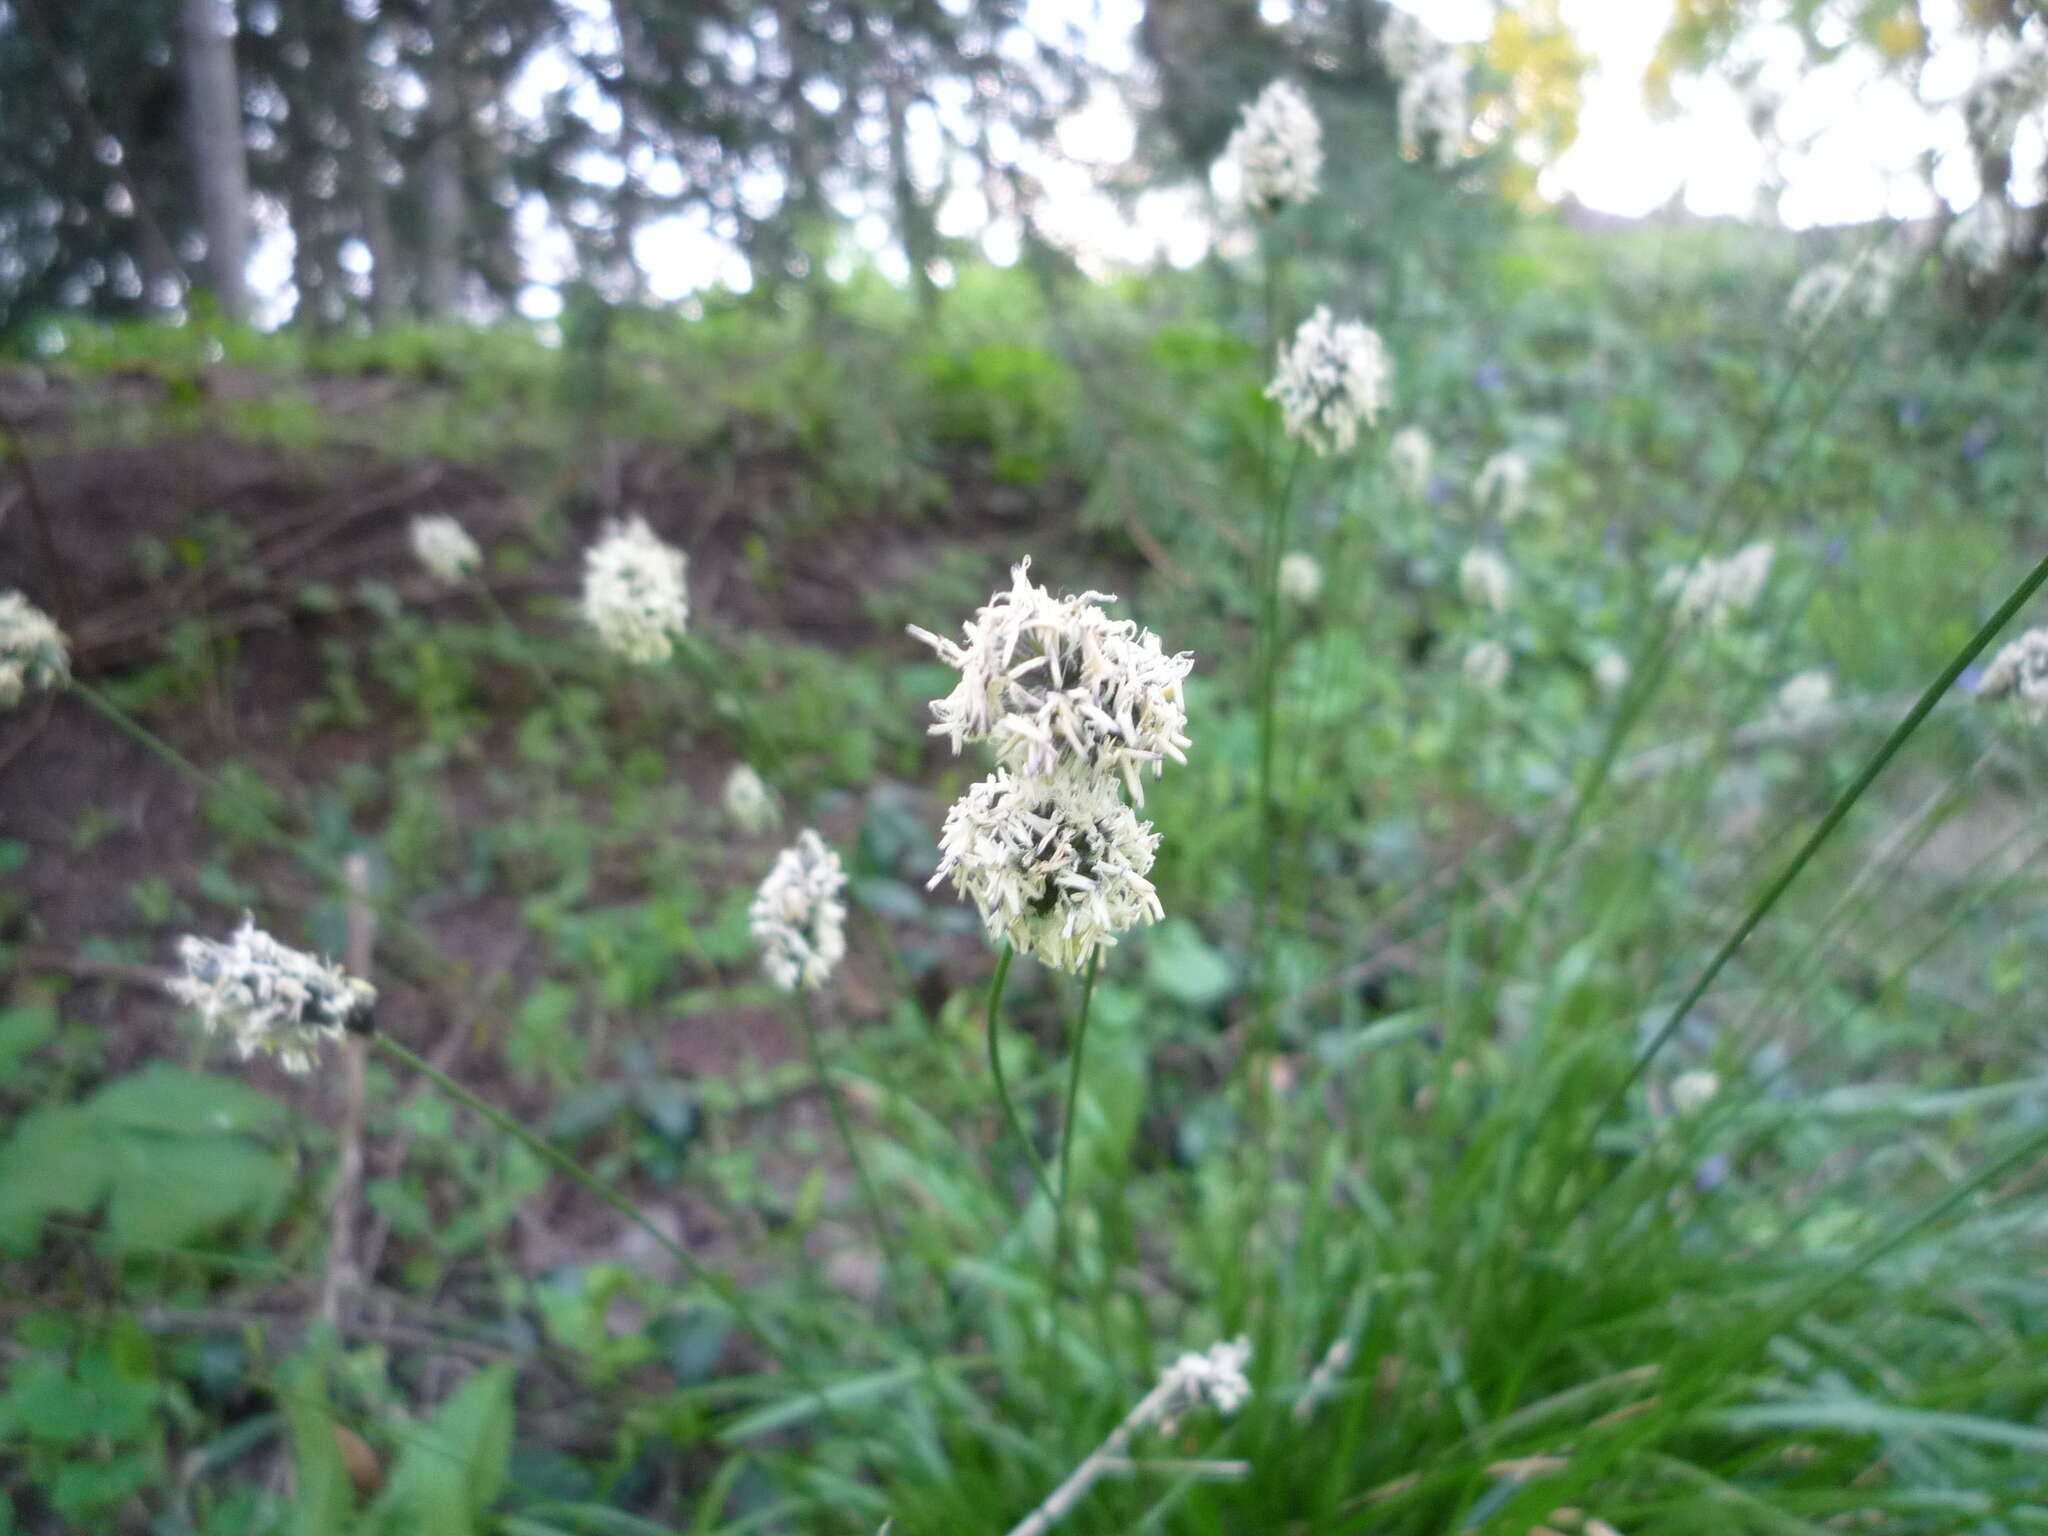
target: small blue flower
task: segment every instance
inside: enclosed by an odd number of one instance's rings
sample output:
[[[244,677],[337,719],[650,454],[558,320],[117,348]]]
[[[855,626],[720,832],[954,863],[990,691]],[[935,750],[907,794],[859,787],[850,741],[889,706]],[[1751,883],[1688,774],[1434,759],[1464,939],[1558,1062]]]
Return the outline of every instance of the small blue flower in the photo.
[[[1697,1169],[1695,1180],[1697,1190],[1709,1193],[1725,1181],[1729,1172],[1729,1159],[1725,1153],[1715,1152],[1704,1159]]]
[[[1972,425],[1962,444],[1962,454],[1966,461],[1974,462],[1982,457],[1995,436],[1995,428],[1989,423],[1980,421]]]
[[[1965,668],[1959,675],[1954,685],[1958,689],[1967,694],[1974,695],[1980,690],[1986,668],[1980,665],[1972,665]]]
[[[1484,392],[1491,393],[1501,388],[1504,382],[1504,369],[1497,360],[1489,360],[1480,365],[1475,372],[1474,381],[1477,388]]]
[[[1846,556],[1846,540],[1839,535],[1830,539],[1824,547],[1823,556],[1829,564],[1840,564]]]
[[[1917,427],[1926,421],[1927,409],[1925,401],[1917,397],[1909,397],[1900,403],[1898,410],[1898,422],[1901,427],[1910,428]]]
[[[1430,505],[1443,505],[1453,500],[1457,494],[1457,489],[1449,479],[1441,475],[1431,474],[1424,495]]]

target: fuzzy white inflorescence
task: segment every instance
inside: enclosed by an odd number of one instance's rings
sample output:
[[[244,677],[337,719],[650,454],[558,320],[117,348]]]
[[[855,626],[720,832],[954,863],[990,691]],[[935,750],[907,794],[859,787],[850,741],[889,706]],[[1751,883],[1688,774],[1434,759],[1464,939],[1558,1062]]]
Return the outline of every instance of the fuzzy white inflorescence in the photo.
[[[776,986],[786,991],[822,988],[845,953],[845,907],[838,897],[847,880],[838,857],[813,829],[802,831],[794,845],[782,851],[759,888],[749,910],[750,931],[762,951],[764,970]]]
[[[0,708],[10,708],[19,703],[28,685],[49,688],[69,677],[68,642],[54,621],[18,591],[0,592]]]
[[[1317,193],[1323,157],[1320,124],[1309,101],[1298,87],[1286,80],[1274,80],[1243,111],[1242,120],[1227,142],[1223,159],[1234,170],[1240,202],[1250,212],[1263,218],[1287,206],[1305,203]]]
[[[1276,574],[1279,594],[1287,601],[1304,606],[1314,603],[1321,594],[1324,583],[1323,569],[1311,555],[1297,551],[1287,553],[1280,561]]]
[[[1527,460],[1513,451],[1502,451],[1491,456],[1482,467],[1473,484],[1473,498],[1480,510],[1495,512],[1503,525],[1515,522],[1525,509],[1527,489],[1531,473]]]
[[[1610,692],[1618,690],[1627,684],[1631,675],[1631,665],[1620,652],[1610,647],[1602,647],[1593,663],[1593,675],[1597,685],[1603,690]]]
[[[1433,146],[1438,166],[1448,169],[1461,154],[1469,123],[1465,70],[1454,49],[1413,15],[1391,8],[1378,38],[1381,54],[1390,74],[1402,83],[1396,104],[1401,153],[1409,160],[1421,159],[1426,144]]]
[[[1666,572],[1657,589],[1660,595],[1675,596],[1674,612],[1681,623],[1720,627],[1735,615],[1755,607],[1774,561],[1774,545],[1758,541],[1725,558],[1702,557],[1689,571],[1681,566]]]
[[[772,829],[779,823],[780,815],[772,791],[758,773],[748,763],[735,764],[722,787],[722,803],[727,816],[742,831],[750,835],[758,835]]]
[[[1902,275],[1897,261],[1890,252],[1879,251],[1867,253],[1856,262],[1825,262],[1806,271],[1791,289],[1786,302],[1787,317],[1804,330],[1811,331],[1824,324],[1837,309],[1852,307],[1867,317],[1881,314],[1891,303]]]
[[[1670,1084],[1670,1096],[1674,1111],[1681,1116],[1690,1116],[1705,1108],[1719,1092],[1722,1083],[1717,1073],[1707,1069],[1691,1069],[1677,1075]]]
[[[1475,687],[1488,692],[1499,691],[1505,684],[1512,665],[1511,654],[1502,643],[1490,639],[1476,642],[1466,651],[1462,663],[1464,678]]]
[[[1421,428],[1410,425],[1394,433],[1388,446],[1388,459],[1398,487],[1405,496],[1411,499],[1420,499],[1425,493],[1429,483],[1433,459],[1433,446],[1428,436]]]
[[[1247,1338],[1219,1342],[1205,1353],[1186,1352],[1163,1372],[1162,1383],[1170,1385],[1180,1402],[1188,1405],[1205,1398],[1222,1414],[1234,1414],[1253,1394],[1245,1369],[1252,1356],[1252,1346]]]
[[[1459,569],[1459,586],[1465,601],[1471,605],[1498,613],[1507,610],[1512,583],[1512,572],[1504,558],[1486,546],[1475,546],[1463,556]]]
[[[965,626],[959,643],[914,626],[909,630],[961,674],[957,687],[932,705],[932,734],[949,737],[956,752],[968,741],[991,740],[1000,763],[1026,775],[1046,777],[1062,766],[1121,775],[1138,804],[1143,805],[1141,773],[1148,764],[1156,777],[1166,759],[1184,763],[1186,715],[1183,684],[1193,665],[1191,654],[1165,654],[1156,636],[1128,620],[1112,620],[1099,605],[1116,601],[1113,595],[1092,592],[1056,597],[1028,580],[1029,558],[1013,568],[1011,588],[994,595]]]
[[[1149,878],[1159,837],[1122,800],[1114,777],[1068,769],[1046,777],[1014,777],[1004,770],[970,788],[949,810],[940,836],[940,864],[930,884],[948,880],[979,908],[990,936],[1059,969],[1075,972],[1129,928],[1158,921],[1164,912]]]
[[[1439,169],[1450,169],[1460,158],[1470,123],[1465,68],[1453,53],[1445,52],[1422,66],[1405,80],[1397,99],[1397,122],[1402,156],[1409,160],[1419,160],[1430,146]]]
[[[374,1006],[376,991],[369,983],[316,956],[287,947],[256,926],[248,914],[226,943],[186,935],[177,946],[185,973],[165,983],[172,996],[197,1011],[206,1032],[230,1034],[244,1060],[257,1053],[275,1054],[286,1071],[302,1074],[310,1070],[323,1046],[340,1039],[347,1026]]]
[[[2020,126],[2048,101],[2048,48],[2038,36],[2023,45],[2001,64],[1984,69],[1963,96],[1963,115],[1970,140],[1979,157],[1994,160],[2011,155]]]
[[[1833,682],[1829,673],[1819,668],[1798,673],[1782,685],[1777,694],[1776,705],[1778,713],[1788,724],[1801,725],[1814,721],[1824,714],[1833,695]]]
[[[415,556],[433,577],[447,585],[458,585],[481,566],[482,554],[476,542],[459,521],[450,515],[436,514],[414,518],[410,525],[410,541]]]
[[[1942,250],[1973,275],[1984,276],[1997,272],[2015,248],[2015,219],[2001,195],[1988,193],[1957,219],[1942,236]]]
[[[1977,699],[1987,701],[2010,697],[2021,717],[2036,725],[2048,719],[2048,628],[2035,628],[2027,631],[2001,648],[1985,671],[1976,691]]]
[[[685,554],[660,540],[640,517],[608,524],[598,542],[586,552],[582,614],[605,646],[632,663],[649,666],[669,659],[675,640],[686,632],[689,613]]]
[[[1291,343],[1281,350],[1277,372],[1264,394],[1280,404],[1288,436],[1304,441],[1319,455],[1348,452],[1355,443],[1359,423],[1372,424],[1385,403],[1391,367],[1380,336],[1371,328],[1357,320],[1336,321],[1327,307],[1319,307],[1299,326]]]

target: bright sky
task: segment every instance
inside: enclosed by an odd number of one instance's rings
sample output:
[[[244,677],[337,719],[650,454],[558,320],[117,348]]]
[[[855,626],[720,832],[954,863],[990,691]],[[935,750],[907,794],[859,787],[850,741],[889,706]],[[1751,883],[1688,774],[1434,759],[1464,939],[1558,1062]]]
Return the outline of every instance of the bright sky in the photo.
[[[1753,216],[1768,166],[1735,90],[1718,79],[1680,82],[1675,116],[1653,119],[1641,96],[1644,72],[1671,12],[1672,0],[1560,0],[1560,13],[1595,64],[1586,80],[1579,140],[1540,182],[1543,192],[1621,215],[1643,215],[1681,195],[1685,208],[1702,215]],[[1929,115],[1900,83],[1878,77],[1859,49],[1823,69],[1807,69],[1790,28],[1763,28],[1750,40],[1762,84],[1781,95],[1778,216],[1796,228],[1935,212],[1918,161],[1932,150],[1940,198],[1960,209],[1978,196],[1957,110]],[[1215,235],[1197,187],[1148,191],[1128,216],[1101,190],[1100,177],[1127,159],[1136,140],[1130,114],[1113,95],[1098,92],[1090,106],[1061,127],[1057,157],[1019,145],[1015,153],[1047,191],[1040,215],[1047,232],[1097,272],[1164,259],[1183,266],[1199,259]],[[702,209],[649,224],[635,246],[655,297],[675,302],[708,285],[749,286],[747,265]],[[1144,0],[1028,0],[1025,27],[1038,36],[1080,43],[1097,69],[1114,79],[1137,69],[1133,35]],[[571,271],[569,244],[537,199],[519,211],[518,226],[534,281],[519,305],[532,318],[550,318],[560,307],[552,286]],[[1936,103],[1958,99],[1982,66],[1977,43],[1957,41],[1956,0],[1927,0],[1924,10],[1939,46],[1923,73],[1922,90]],[[537,113],[548,93],[566,86],[601,132],[615,123],[615,111],[559,51],[536,59],[512,88],[513,110]],[[1014,260],[1021,234],[970,189],[955,189],[939,203],[938,226],[949,237],[978,238],[991,260]],[[1493,0],[1396,0],[1449,40],[1475,44],[1492,27]],[[861,247],[892,277],[908,275],[883,207],[841,206]],[[915,108],[909,125],[912,160],[934,186],[952,102]],[[283,292],[289,283],[289,235],[279,234],[260,244],[252,277],[260,291]],[[599,0],[576,0],[569,10],[591,51],[610,51],[610,9]],[[2014,161],[2039,169],[2048,157],[2037,122],[2023,130]],[[656,188],[681,176],[670,162],[640,168]],[[621,168],[599,156],[588,167],[594,179],[617,180]],[[753,191],[770,206],[780,190],[768,172]],[[1289,0],[1263,0],[1268,21],[1284,22]]]

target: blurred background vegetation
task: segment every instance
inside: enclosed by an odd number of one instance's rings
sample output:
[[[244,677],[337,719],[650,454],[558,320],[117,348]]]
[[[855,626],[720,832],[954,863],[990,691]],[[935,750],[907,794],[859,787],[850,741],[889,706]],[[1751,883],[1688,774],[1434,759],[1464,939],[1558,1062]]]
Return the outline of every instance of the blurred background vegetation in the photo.
[[[1075,1467],[1180,1352],[1253,1335],[1254,1402],[1172,1425],[1061,1519],[1075,1532],[1983,1532],[2048,1530],[2048,1235],[2039,730],[1952,689],[1697,1001],[1687,990],[1778,871],[2045,548],[2041,256],[2048,19],[2024,0],[1543,0],[1406,7],[1456,44],[1467,131],[1440,154],[1409,143],[1383,1],[0,0],[0,576],[59,619],[77,679],[0,717],[0,1532],[1006,1532]],[[1196,663],[1189,763],[1148,794],[1166,920],[1109,952],[1076,1109],[1071,1286],[1047,1282],[1056,1224],[990,1097],[982,1035],[998,1028],[1041,1152],[1058,1145],[1076,999],[1066,979],[1020,965],[999,1022],[983,1016],[993,956],[972,910],[927,887],[945,804],[980,772],[924,732],[950,676],[903,627],[953,633],[1024,554],[1054,591],[1101,590]],[[373,960],[381,1028],[574,1155],[773,1320],[766,1342],[643,1233],[475,1115],[373,1057],[364,1086],[230,1061],[161,992],[178,934],[224,934],[245,909],[292,944]],[[1327,579],[1280,614],[1283,868],[1276,920],[1254,923],[1257,553],[1273,495],[1273,343],[1318,303],[1373,324],[1394,359],[1392,403],[1353,461],[1303,476],[1291,537]],[[886,1198],[875,1232],[787,1002],[759,978],[745,908],[778,847],[817,825],[851,873],[852,954],[820,1004],[833,1074]],[[578,632],[578,551],[608,519],[636,513],[684,551],[707,667],[630,674]],[[1209,178],[1243,106],[1281,75],[1309,89],[1327,152],[1321,197],[1254,230]],[[1624,93],[1703,158],[1642,171],[1655,203],[1615,213],[1574,177],[1614,21],[1648,42]],[[1744,624],[1667,647],[1666,571],[1754,538],[1775,546],[1769,588]],[[1827,116],[1867,94],[1912,143],[1853,219],[1807,220]],[[453,514],[485,548],[481,579],[450,590],[413,563],[410,520]],[[1726,120],[1747,135],[1741,216],[1695,210]],[[742,761],[774,787],[780,830],[736,825],[720,787]],[[1475,545],[1509,560],[1514,597],[1496,614],[1459,592]],[[1499,693],[1464,682],[1460,658],[1483,638],[1513,659]],[[1884,270],[1882,303],[1844,282],[1791,306],[1803,278]],[[1528,466],[1522,505],[1480,489],[1501,454]],[[1386,449],[1403,426],[1434,449],[1411,484]],[[1815,671],[1832,696],[1799,713],[1780,690]]]

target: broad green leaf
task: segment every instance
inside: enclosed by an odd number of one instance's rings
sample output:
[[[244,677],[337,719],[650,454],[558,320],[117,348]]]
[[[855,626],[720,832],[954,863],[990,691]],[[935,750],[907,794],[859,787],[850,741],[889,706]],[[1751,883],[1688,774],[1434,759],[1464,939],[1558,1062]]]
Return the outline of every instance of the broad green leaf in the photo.
[[[285,1365],[279,1376],[280,1404],[292,1444],[297,1477],[290,1536],[343,1536],[352,1506],[352,1494],[327,1397],[324,1355],[311,1349]]]
[[[478,1372],[444,1402],[431,1420],[410,1430],[386,1488],[374,1509],[377,1529],[393,1536],[473,1536],[482,1529],[482,1518],[504,1489],[513,1426],[512,1365],[501,1362]]]

